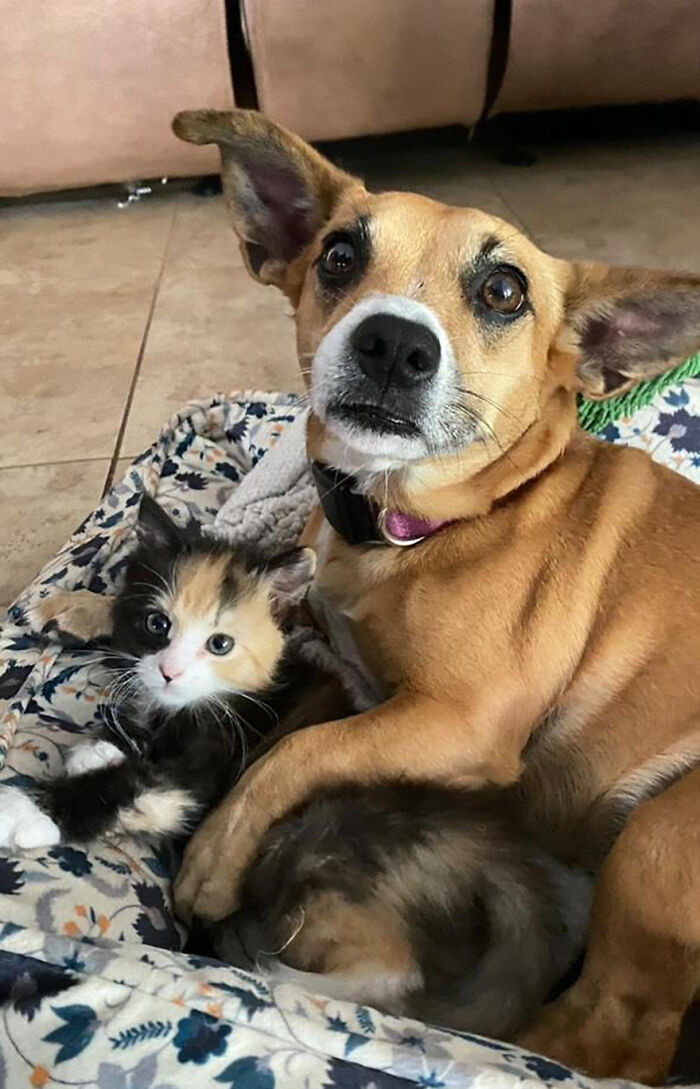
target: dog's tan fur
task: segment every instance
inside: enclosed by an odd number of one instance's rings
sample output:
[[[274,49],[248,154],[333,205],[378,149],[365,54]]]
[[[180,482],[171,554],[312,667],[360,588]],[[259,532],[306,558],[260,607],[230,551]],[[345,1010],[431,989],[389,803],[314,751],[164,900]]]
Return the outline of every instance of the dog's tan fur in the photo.
[[[94,640],[107,635],[111,632],[113,624],[113,599],[100,595],[88,590],[60,591],[38,601],[30,611],[29,620],[33,627],[40,631],[50,624],[58,628],[62,633],[84,641]]]
[[[288,735],[250,770],[190,843],[177,892],[181,909],[219,918],[234,906],[240,877],[269,823],[327,783],[405,774],[461,785],[520,781],[533,821],[567,858],[595,858],[601,811],[625,791],[641,802],[663,782],[691,768],[700,755],[700,559],[698,553],[700,491],[636,450],[616,448],[585,436],[576,426],[576,391],[600,396],[667,368],[700,344],[700,280],[556,260],[541,252],[515,228],[479,211],[447,207],[415,195],[392,193],[376,196],[293,137],[255,114],[200,111],[178,116],[174,129],[185,139],[221,146],[227,200],[251,273],[283,290],[295,307],[300,360],[305,369],[324,336],[359,299],[374,292],[418,298],[437,314],[449,336],[481,427],[480,440],[446,456],[414,462],[367,483],[377,504],[458,523],[412,549],[349,547],[317,516],[307,534],[319,551],[319,586],[351,620],[359,649],[395,694],[369,713]],[[599,1075],[663,1080],[684,1011],[700,987],[700,790],[700,769],[639,807],[601,870],[586,963],[581,979],[525,1036],[526,1044]],[[490,235],[498,239],[497,254],[526,272],[533,312],[493,338],[485,334],[460,291],[459,271]],[[665,342],[625,354],[625,329],[612,347],[613,367],[584,338],[585,322],[613,313],[620,300],[658,297],[679,302]],[[293,255],[276,245],[264,202],[250,196],[255,164],[272,171],[285,160],[309,201],[310,238]],[[372,216],[373,252],[367,272],[341,299],[329,300],[319,288],[314,268],[327,232],[360,216]],[[318,418],[311,417],[309,455],[335,464],[339,443]]]

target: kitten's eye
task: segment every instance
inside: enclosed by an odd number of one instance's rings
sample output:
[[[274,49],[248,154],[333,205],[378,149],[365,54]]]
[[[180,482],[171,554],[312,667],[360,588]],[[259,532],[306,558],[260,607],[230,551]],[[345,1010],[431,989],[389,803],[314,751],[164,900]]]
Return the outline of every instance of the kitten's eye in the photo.
[[[149,633],[153,635],[164,636],[169,632],[171,626],[171,622],[169,618],[164,612],[158,610],[147,613],[144,619],[144,626]]]
[[[490,274],[483,284],[480,294],[483,303],[491,310],[504,315],[512,315],[520,310],[525,300],[525,286],[521,278],[514,270],[507,268],[497,269]]]
[[[234,639],[228,635],[223,633],[215,633],[207,640],[206,649],[211,653],[218,656],[222,656],[228,654],[232,649],[234,645]]]
[[[326,245],[319,263],[319,268],[326,277],[333,280],[337,280],[349,275],[356,268],[357,256],[355,246],[349,238],[337,238]]]

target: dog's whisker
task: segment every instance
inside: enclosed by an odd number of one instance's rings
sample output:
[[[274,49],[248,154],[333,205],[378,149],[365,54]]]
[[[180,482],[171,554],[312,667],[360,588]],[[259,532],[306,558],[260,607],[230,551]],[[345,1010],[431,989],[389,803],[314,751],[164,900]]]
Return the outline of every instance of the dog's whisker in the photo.
[[[484,402],[503,414],[508,418],[512,420],[517,420],[516,417],[497,402],[486,395],[475,391],[469,388],[458,386],[458,391],[467,396],[472,396]]]
[[[536,381],[541,384],[542,378],[534,372],[528,371],[520,372],[515,374],[508,372],[489,370],[476,370],[470,369],[468,370],[460,370],[460,377],[475,376],[485,376],[497,378],[506,378],[518,381],[524,379],[532,381]]]

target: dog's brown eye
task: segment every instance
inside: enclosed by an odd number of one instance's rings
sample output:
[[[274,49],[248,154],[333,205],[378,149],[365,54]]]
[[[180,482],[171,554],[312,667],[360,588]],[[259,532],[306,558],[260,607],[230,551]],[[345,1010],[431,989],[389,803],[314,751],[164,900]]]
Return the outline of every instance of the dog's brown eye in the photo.
[[[328,277],[339,278],[348,275],[355,269],[357,257],[355,247],[349,239],[337,239],[327,246],[322,255],[320,264],[323,271]]]
[[[516,273],[508,270],[497,270],[490,274],[483,284],[480,294],[483,302],[489,309],[501,314],[508,315],[513,314],[520,310],[525,300],[525,294],[524,285]]]

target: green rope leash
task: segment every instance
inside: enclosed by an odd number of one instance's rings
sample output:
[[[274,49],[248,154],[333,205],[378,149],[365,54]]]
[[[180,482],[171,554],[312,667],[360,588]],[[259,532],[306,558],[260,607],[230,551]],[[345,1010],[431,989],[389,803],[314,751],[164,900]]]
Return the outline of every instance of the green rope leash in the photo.
[[[646,406],[661,392],[669,386],[700,376],[700,351],[677,367],[643,383],[624,394],[605,401],[591,401],[580,394],[578,401],[578,417],[581,427],[592,433],[598,433],[621,418],[627,417]]]

